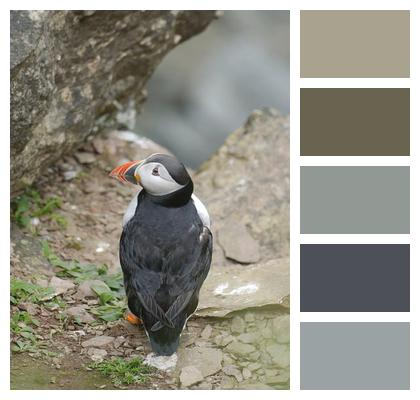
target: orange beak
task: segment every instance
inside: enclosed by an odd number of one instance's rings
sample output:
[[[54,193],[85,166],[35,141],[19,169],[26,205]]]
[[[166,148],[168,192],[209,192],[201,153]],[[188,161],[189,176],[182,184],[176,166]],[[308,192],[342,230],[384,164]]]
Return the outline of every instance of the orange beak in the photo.
[[[138,161],[133,161],[125,163],[117,167],[110,172],[110,176],[115,178],[122,182],[128,182],[136,185],[140,185],[141,179],[140,175],[136,171],[137,167],[144,161],[142,160]]]

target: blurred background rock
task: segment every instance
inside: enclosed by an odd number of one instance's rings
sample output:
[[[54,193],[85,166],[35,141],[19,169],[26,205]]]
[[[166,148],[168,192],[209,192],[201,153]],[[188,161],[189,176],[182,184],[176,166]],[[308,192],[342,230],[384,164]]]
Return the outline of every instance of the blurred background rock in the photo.
[[[254,109],[268,106],[276,108],[285,114],[289,114],[289,11],[225,11],[222,17],[214,22],[202,33],[190,41],[184,43],[165,57],[146,86],[149,94],[142,113],[137,120],[135,131],[168,148],[188,166],[196,168],[222,145],[227,135],[243,123]]]

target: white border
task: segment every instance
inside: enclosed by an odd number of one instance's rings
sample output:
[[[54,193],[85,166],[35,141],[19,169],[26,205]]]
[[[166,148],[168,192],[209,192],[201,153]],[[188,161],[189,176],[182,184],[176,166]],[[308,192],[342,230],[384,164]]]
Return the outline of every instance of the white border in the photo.
[[[59,396],[64,399],[73,399],[75,395],[92,398],[113,399],[120,394],[126,399],[137,399],[145,395],[149,398],[162,398],[167,395],[177,399],[201,397],[206,398],[214,397],[251,399],[258,395],[273,399],[283,398],[306,399],[352,399],[356,396],[363,399],[371,399],[377,397],[383,399],[410,399],[419,397],[419,339],[420,335],[419,322],[419,307],[420,303],[419,284],[420,264],[418,240],[419,234],[420,214],[416,205],[420,204],[419,191],[419,136],[420,128],[418,115],[419,101],[419,44],[420,32],[419,5],[417,0],[342,0],[338,2],[334,0],[292,0],[276,1],[272,0],[248,1],[195,1],[191,0],[182,2],[156,0],[145,2],[121,0],[117,2],[79,0],[55,2],[51,0],[45,1],[23,1],[15,0],[10,7],[14,9],[198,9],[266,10],[277,9],[290,10],[291,26],[291,215],[291,391],[269,391],[259,392],[249,391],[191,392],[179,391],[148,391],[142,394],[135,391],[90,391],[60,391]],[[300,79],[299,62],[299,9],[411,9],[411,79],[386,79],[387,83],[383,87],[411,87],[411,158],[400,165],[411,165],[411,236],[401,235],[401,242],[411,244],[411,312],[407,319],[411,321],[411,391],[299,391],[299,321],[313,318],[299,313],[299,242],[314,243],[312,235],[299,235],[299,165],[314,165],[312,160],[305,160],[299,157],[299,87],[349,87],[358,82],[358,87],[382,87],[382,79],[328,79],[328,83],[323,79]],[[4,355],[0,378],[0,392],[5,399],[55,399],[58,394],[54,391],[8,391],[9,382],[8,343],[9,332],[8,295],[9,291],[8,272],[5,266],[9,264],[9,204],[7,192],[1,198],[2,212],[2,236],[0,251],[4,258],[2,271],[4,276],[0,281],[1,304],[4,310],[0,313],[2,325],[0,349]],[[1,113],[2,133],[0,136],[4,179],[8,168],[6,164],[9,159],[9,100],[7,94],[9,90],[9,67],[6,54],[9,54],[9,4],[2,5],[0,42],[3,56],[1,80],[2,79]],[[372,239],[371,243],[400,243],[387,235],[367,235]],[[322,236],[317,242],[331,243],[331,239],[326,235],[315,235]],[[393,313],[381,313],[380,318],[385,321],[390,320]],[[322,165],[331,165],[332,159],[323,158]],[[349,317],[348,314],[341,316],[335,313],[328,316],[333,318]],[[357,235],[356,243],[364,242],[362,235]],[[351,243],[350,239],[341,234],[339,238]],[[351,160],[347,158],[345,165],[353,165]],[[363,316],[357,315],[355,320],[362,320]],[[8,178],[3,185],[9,186]],[[369,165],[366,159],[362,165]],[[322,315],[325,321],[328,315]]]

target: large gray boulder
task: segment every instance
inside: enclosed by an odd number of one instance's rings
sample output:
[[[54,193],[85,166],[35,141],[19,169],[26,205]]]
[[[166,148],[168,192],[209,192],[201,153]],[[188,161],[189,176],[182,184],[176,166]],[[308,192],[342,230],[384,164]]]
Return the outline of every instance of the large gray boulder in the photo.
[[[178,44],[205,29],[215,16],[214,11],[11,11],[11,190],[14,195],[36,180],[42,168],[56,161],[64,154],[72,150],[88,137],[106,128],[132,128],[138,112],[145,98],[144,85],[166,53]]]

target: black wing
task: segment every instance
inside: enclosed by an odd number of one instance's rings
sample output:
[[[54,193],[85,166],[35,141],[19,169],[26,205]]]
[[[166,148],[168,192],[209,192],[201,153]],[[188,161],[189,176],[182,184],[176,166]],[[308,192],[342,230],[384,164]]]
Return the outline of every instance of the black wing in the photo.
[[[209,229],[200,224],[186,236],[182,238],[173,238],[171,247],[162,248],[158,239],[145,234],[135,225],[128,224],[121,237],[120,246],[120,259],[125,278],[128,297],[134,291],[143,308],[153,316],[155,321],[152,327],[153,332],[165,326],[172,328],[174,327],[173,321],[188,305],[192,296],[201,288],[210,268],[212,251],[212,235]],[[165,294],[162,299],[163,291]]]

